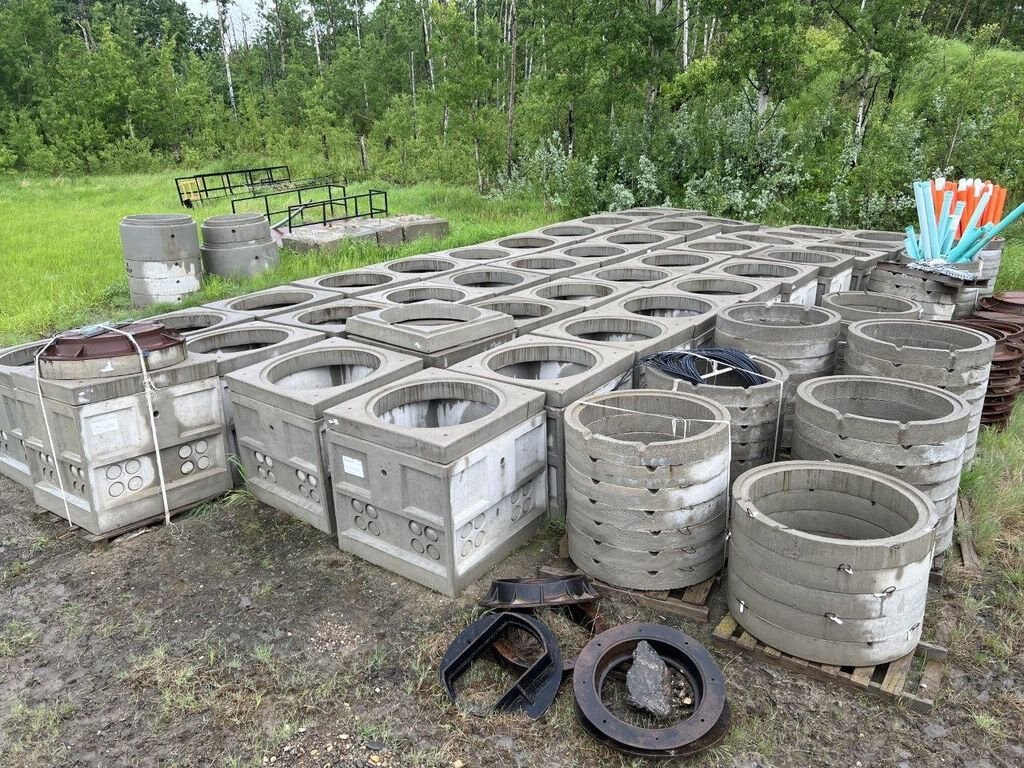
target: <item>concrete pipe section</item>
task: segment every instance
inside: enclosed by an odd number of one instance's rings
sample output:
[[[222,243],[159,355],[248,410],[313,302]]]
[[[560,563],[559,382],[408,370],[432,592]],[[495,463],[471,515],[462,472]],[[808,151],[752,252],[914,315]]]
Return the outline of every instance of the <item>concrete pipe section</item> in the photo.
[[[642,590],[667,590],[694,585],[714,576],[723,564],[730,450],[729,413],[725,407],[701,396],[654,390],[628,390],[585,398],[566,410],[566,464],[568,548],[571,558],[586,574],[613,585]]]
[[[203,269],[195,223],[189,216],[178,214],[142,214],[125,217],[120,224],[122,248],[133,306],[144,307],[163,303],[174,304],[199,291],[202,285]]]
[[[248,278],[277,266],[280,262],[279,254],[280,246],[272,239],[270,223],[265,215],[256,213],[240,213],[215,216],[206,219],[201,226],[203,245],[201,250],[204,268],[207,273],[229,278]]]
[[[907,482],[928,495],[935,505],[938,522],[936,533],[936,552],[943,552],[952,542],[955,510],[959,487],[965,441],[971,418],[970,405],[960,396],[927,385],[868,376],[833,376],[805,382],[797,388],[792,453],[794,459],[836,461],[867,467]]]
[[[386,304],[355,298],[344,298],[318,305],[314,307],[272,316],[266,320],[271,323],[301,328],[322,333],[330,337],[343,338],[347,336],[347,321],[357,315],[385,308]]]
[[[909,484],[863,467],[827,462],[789,461],[755,468],[743,474],[733,485],[727,600],[730,613],[743,628],[770,647],[799,658],[833,666],[865,667],[893,661],[914,652],[921,635],[934,545],[935,512],[932,500]]]
[[[335,533],[329,469],[322,444],[323,420],[326,409],[381,386],[404,378],[421,370],[422,362],[419,358],[378,349],[344,339],[329,339],[234,372],[225,377],[232,402],[239,457],[246,472],[247,486],[258,499],[327,533]]]
[[[512,316],[518,336],[526,335],[546,326],[581,313],[586,309],[582,305],[554,300],[510,296],[484,299],[475,302],[471,305]]]
[[[346,298],[354,298],[415,282],[418,278],[410,276],[401,277],[378,268],[352,270],[296,281],[291,285],[301,288],[335,292]]]
[[[714,336],[714,346],[738,349],[773,361],[783,366],[789,374],[779,448],[783,450],[789,448],[792,431],[793,396],[796,387],[804,381],[833,373],[840,328],[840,317],[838,313],[828,309],[781,303],[748,303],[722,308],[717,317]]]
[[[756,254],[758,259],[786,263],[812,265],[817,267],[818,286],[815,304],[819,306],[824,295],[840,291],[849,291],[852,282],[853,262],[852,257],[800,248],[789,249],[773,248]]]
[[[841,328],[837,351],[835,370],[838,374],[844,371],[846,340],[849,325],[860,320],[889,318],[896,319],[919,320],[922,315],[922,308],[916,301],[896,296],[865,291],[843,291],[822,296],[821,306],[836,312],[841,316]]]
[[[281,286],[206,304],[205,308],[245,313],[257,319],[263,319],[278,314],[296,311],[335,300],[339,297],[335,292],[290,286]]]
[[[851,324],[848,330],[845,369],[846,374],[876,376],[929,384],[961,396],[970,404],[972,416],[964,450],[964,467],[968,469],[974,457],[995,346],[995,340],[983,332],[950,324],[922,321],[882,320],[866,320]]]
[[[325,441],[329,457],[339,548],[452,597],[457,594],[533,536],[543,520],[546,504],[544,395],[537,391],[432,368],[327,409]]]
[[[697,385],[650,366],[645,366],[638,371],[640,387],[699,395],[725,406],[730,413],[731,453],[730,477],[734,479],[747,470],[776,460],[776,448],[780,417],[783,413],[789,375],[785,368],[764,358],[753,356],[753,360],[759,366],[762,376],[761,383],[751,384],[734,370],[709,362],[698,362],[698,369],[705,378],[705,382]]]

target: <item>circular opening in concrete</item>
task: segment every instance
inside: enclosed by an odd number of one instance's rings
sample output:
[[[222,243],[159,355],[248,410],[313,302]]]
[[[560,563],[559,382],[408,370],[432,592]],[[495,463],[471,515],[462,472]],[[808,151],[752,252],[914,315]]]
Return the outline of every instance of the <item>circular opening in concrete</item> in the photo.
[[[364,350],[351,349],[312,350],[291,356],[270,367],[265,375],[269,383],[291,390],[311,390],[337,387],[353,383],[365,378],[378,369],[382,363],[382,357]]]
[[[618,247],[603,245],[585,244],[564,249],[565,255],[575,258],[589,259],[600,258],[611,258],[626,253],[626,249]]]
[[[624,283],[639,282],[643,283],[664,281],[672,277],[671,273],[652,268],[610,267],[593,273],[596,278],[610,282],[620,282]]]
[[[633,314],[650,317],[680,318],[705,314],[711,312],[715,309],[715,305],[710,302],[697,298],[688,296],[671,294],[656,294],[647,296],[629,298],[622,305],[625,310]]]
[[[600,226],[624,226],[631,223],[631,219],[619,216],[595,216],[582,219],[582,223],[589,225]]]
[[[663,216],[667,213],[666,209],[636,208],[633,208],[623,211],[624,214],[636,218],[651,218]]]
[[[477,307],[449,302],[428,300],[410,303],[397,307],[389,307],[381,311],[379,315],[381,321],[391,326],[430,326],[449,325],[477,320],[482,316],[482,310]]]
[[[504,249],[485,247],[467,247],[449,251],[448,255],[460,259],[480,261],[495,260],[505,258],[511,255],[509,251]]]
[[[648,225],[648,228],[661,232],[680,233],[686,233],[696,231],[706,226],[697,222],[685,220],[671,220],[654,222]]]
[[[844,259],[839,254],[805,250],[785,250],[775,249],[764,252],[763,257],[769,259],[804,264],[833,266],[841,263]]]
[[[978,331],[948,324],[921,321],[875,320],[866,320],[850,327],[870,339],[895,346],[898,352],[900,347],[952,351],[965,351],[985,348],[994,344],[993,339]]]
[[[835,319],[835,314],[829,311],[800,305],[781,303],[769,304],[761,303],[737,304],[724,309],[719,313],[730,320],[755,325],[783,328],[788,327],[803,327],[825,324]]]
[[[640,342],[655,339],[663,335],[664,329],[656,324],[638,319],[624,316],[602,316],[598,317],[575,319],[561,326],[567,334],[583,340],[603,342]]]
[[[795,244],[794,241],[788,238],[760,233],[750,232],[743,232],[732,235],[736,239],[751,243],[785,246],[791,246]]]
[[[179,334],[189,334],[212,329],[224,322],[224,317],[217,313],[200,310],[191,310],[181,313],[153,318],[169,330]]]
[[[618,442],[648,445],[657,443],[678,442],[701,436],[716,428],[728,428],[728,412],[723,408],[684,393],[677,393],[660,390],[632,390],[600,396],[580,407],[574,418],[584,428],[595,434]]]
[[[829,237],[836,237],[844,235],[844,230],[825,227],[800,225],[794,225],[787,228],[795,232],[810,235],[815,235]]]
[[[594,367],[598,362],[597,356],[590,352],[571,345],[551,343],[517,347],[497,351],[486,359],[486,366],[497,374],[511,378],[529,380],[546,380],[559,379],[582,374]]]
[[[525,277],[519,273],[498,269],[482,269],[463,273],[456,275],[451,278],[457,285],[478,288],[500,288],[517,285],[525,281]]]
[[[673,288],[683,292],[701,295],[728,295],[737,296],[750,295],[761,290],[761,286],[738,279],[707,277],[708,278],[692,277],[683,279],[673,284]]]
[[[384,286],[394,281],[395,276],[376,272],[362,271],[345,272],[324,277],[317,281],[317,285],[327,288],[336,288],[340,289]]]
[[[512,267],[520,269],[526,269],[538,271],[557,271],[571,268],[577,265],[577,262],[567,258],[552,256],[531,256],[529,257],[523,257],[509,262]]]
[[[712,257],[696,253],[688,252],[665,251],[647,255],[640,258],[639,261],[647,266],[671,268],[697,268],[706,266],[713,261]]]
[[[905,237],[904,233],[891,232],[874,230],[868,230],[864,231],[858,231],[849,236],[856,240],[901,244],[905,242]]]
[[[213,216],[206,219],[202,222],[202,227],[207,228],[218,228],[222,227],[227,228],[244,225],[262,223],[267,221],[263,214],[253,213],[240,213],[238,214],[225,214]]]
[[[375,416],[387,423],[403,428],[429,429],[451,427],[469,423],[485,417],[494,412],[500,403],[500,398],[494,390],[486,386],[461,380],[436,380],[411,384],[385,393],[372,402],[372,410]]]
[[[498,242],[499,246],[515,250],[536,249],[551,247],[557,242],[549,238],[533,236],[516,236],[503,239]]]
[[[368,304],[351,304],[347,305],[327,305],[301,313],[296,317],[297,321],[303,324],[312,326],[331,325],[344,325],[348,319],[359,314],[380,309],[379,306]]]
[[[728,274],[743,277],[778,279],[791,279],[797,277],[801,274],[800,270],[791,266],[769,262],[746,261],[738,263],[721,266],[722,271]]]
[[[126,216],[122,220],[120,224],[130,226],[169,226],[190,225],[194,226],[194,223],[190,216],[183,214],[135,214]]]
[[[746,253],[752,249],[751,244],[727,240],[701,240],[689,244],[686,246],[699,252],[716,253]]]
[[[911,300],[896,296],[862,291],[828,294],[822,298],[822,305],[837,311],[846,320],[867,319],[880,315],[902,315],[915,318],[919,317],[921,312],[920,305]]]
[[[536,295],[545,299],[553,299],[578,302],[579,303],[590,303],[610,295],[615,291],[612,286],[582,281],[563,281],[542,286],[536,291]]]
[[[441,286],[419,286],[421,287],[398,288],[388,292],[383,296],[386,301],[397,304],[409,304],[427,301],[452,302],[462,301],[467,298],[467,294],[463,291],[456,288],[449,288]]]
[[[415,257],[394,262],[385,263],[384,267],[391,271],[406,274],[421,274],[436,273],[454,269],[457,265],[455,261],[439,258]]]
[[[831,254],[843,257],[852,257],[869,258],[873,255],[870,250],[830,244],[825,244],[815,243],[804,246],[805,249],[813,252]]]
[[[777,524],[804,534],[841,540],[871,540],[884,539],[906,533],[922,522],[922,517],[928,514],[928,508],[897,486],[859,468],[838,466],[823,462],[809,469],[804,462],[794,462],[798,466],[789,468],[790,462],[782,462],[752,471],[744,482],[737,482],[737,495],[750,500],[757,511]]]
[[[554,309],[549,305],[538,301],[518,300],[503,301],[499,300],[477,304],[479,307],[509,315],[518,320],[544,317],[550,314]]]
[[[0,366],[11,367],[34,366],[36,356],[41,348],[47,343],[45,342],[41,342],[25,347],[13,349],[9,349],[0,353]]]
[[[868,377],[836,376],[811,380],[800,387],[800,397],[843,416],[859,417],[902,424],[940,421],[957,413],[959,409],[955,401],[950,396],[931,391],[914,383],[891,379]]]
[[[188,341],[186,346],[190,352],[225,355],[261,349],[286,341],[291,335],[286,329],[266,328],[249,328],[237,329],[227,328],[222,331]]]
[[[659,243],[666,239],[665,236],[647,232],[631,231],[627,232],[622,232],[609,235],[606,239],[612,243],[626,245],[637,245],[654,244]]]
[[[551,237],[583,237],[592,235],[596,233],[595,228],[579,225],[555,225],[541,230],[542,234]]]
[[[231,309],[237,311],[265,311],[285,308],[298,305],[314,299],[316,295],[311,292],[298,289],[282,289],[266,291],[237,298],[227,306]]]

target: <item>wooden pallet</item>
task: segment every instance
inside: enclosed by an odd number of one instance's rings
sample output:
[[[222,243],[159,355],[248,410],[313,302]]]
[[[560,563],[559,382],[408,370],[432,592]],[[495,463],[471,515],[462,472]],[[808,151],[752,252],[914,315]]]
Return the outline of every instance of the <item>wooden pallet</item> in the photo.
[[[971,532],[970,518],[972,513],[970,502],[961,497],[958,501],[955,510],[955,519],[959,536],[958,544],[964,568],[971,573],[980,573],[983,569],[983,564],[976,550]]]
[[[944,573],[945,553],[940,553],[934,556],[931,568],[929,574],[929,586],[937,589],[941,589],[944,579]]]
[[[889,663],[866,667],[837,667],[804,660],[781,652],[761,642],[742,629],[731,615],[727,614],[714,630],[713,637],[714,644],[807,676],[811,678],[841,685],[878,698],[903,701],[913,710],[924,713],[930,712],[943,677],[947,652],[945,648],[921,640],[914,652]],[[922,658],[923,666],[920,676],[912,675],[915,658]]]
[[[642,591],[623,588],[606,584],[591,577],[590,581],[597,591],[604,595],[630,601],[666,614],[684,617],[702,623],[708,623],[710,595],[715,584],[719,579],[717,575],[701,583],[684,589],[657,591]],[[544,566],[539,569],[540,574],[547,576],[563,577],[581,573],[579,569],[573,568],[570,563],[568,567]]]
[[[94,534],[78,526],[69,526],[65,518],[44,509],[38,512],[59,529],[55,536],[59,540],[63,540],[73,537],[92,543],[110,542],[133,533],[139,535],[149,528],[163,525],[166,517],[161,513],[126,525],[101,534]],[[196,506],[190,506],[186,508],[170,512],[172,520],[185,513],[194,510]]]

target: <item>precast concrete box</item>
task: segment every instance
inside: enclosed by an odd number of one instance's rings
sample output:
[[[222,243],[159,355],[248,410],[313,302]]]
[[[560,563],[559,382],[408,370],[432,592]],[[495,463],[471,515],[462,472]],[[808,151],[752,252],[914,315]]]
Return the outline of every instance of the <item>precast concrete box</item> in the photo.
[[[411,278],[422,281],[427,282],[440,275],[461,270],[475,265],[474,261],[445,255],[425,255],[423,256],[413,256],[381,263],[373,267],[400,278]]]
[[[36,504],[94,534],[103,535],[164,514],[163,492],[171,514],[219,496],[231,488],[222,398],[214,363],[188,359],[183,340],[153,322],[121,326],[143,350],[153,387],[147,400],[138,353],[129,339],[111,332],[75,331],[60,335],[40,358],[40,378],[34,366],[23,366],[11,374],[13,383],[37,408],[21,408],[22,427]],[[97,371],[113,374],[96,378]]]
[[[865,282],[874,267],[888,256],[885,252],[871,249],[840,244],[835,241],[831,240],[823,242],[809,242],[803,246],[804,250],[844,257],[853,258],[850,290],[864,290]],[[848,238],[836,238],[843,241]]]
[[[693,241],[681,243],[672,247],[673,251],[706,255],[716,257],[721,261],[723,257],[734,258],[741,257],[745,258],[765,249],[766,246],[736,240],[725,237],[716,236]]]
[[[203,306],[199,306],[174,311],[145,318],[146,322],[158,322],[171,332],[186,338],[202,333],[225,328],[254,320],[253,316],[245,313],[223,310],[216,310]]]
[[[425,367],[446,368],[511,339],[515,334],[515,325],[511,316],[474,306],[440,301],[428,301],[390,307],[354,316],[348,323],[349,338],[383,348],[414,355],[422,359]]]
[[[621,262],[615,265],[623,268],[630,267],[647,268],[667,271],[676,277],[690,276],[704,271],[729,258],[727,254],[713,255],[681,250],[674,247],[669,249],[659,250]]]
[[[387,306],[398,305],[409,305],[423,302],[470,303],[495,296],[494,290],[480,288],[460,287],[440,282],[416,282],[399,287],[362,295],[362,299]],[[437,279],[443,279],[443,275]]]
[[[647,229],[627,229],[616,231],[597,238],[593,238],[577,246],[599,246],[603,245],[624,248],[631,257],[642,255],[657,249],[662,249],[686,242],[686,235],[681,233],[654,232]]]
[[[754,258],[780,263],[813,265],[817,267],[817,292],[814,305],[820,306],[823,296],[830,293],[849,290],[852,282],[853,262],[852,257],[800,248],[783,249],[779,248],[772,248],[758,253]]]
[[[514,269],[547,275],[549,279],[559,279],[591,270],[595,265],[592,259],[585,257],[579,257],[567,256],[562,250],[528,256],[516,256],[491,263],[493,266],[508,267]]]
[[[547,424],[548,507],[550,516],[562,518],[565,510],[564,409],[580,398],[614,389],[625,377],[627,385],[635,356],[631,350],[589,343],[565,342],[537,335],[524,337],[500,346],[457,365],[455,371],[494,381],[528,387],[544,393]]]
[[[27,417],[22,415],[22,409],[29,409],[29,419],[35,422],[39,404],[36,392],[21,392],[23,402],[19,403],[19,394],[14,383],[13,374],[19,370],[35,371],[36,356],[46,345],[47,341],[38,341],[0,350],[0,474],[25,487],[31,488],[33,483],[30,470],[22,425]]]
[[[460,271],[439,276],[433,281],[437,284],[476,291],[483,291],[495,296],[518,292],[550,281],[551,277],[549,273],[528,271],[494,264],[488,264],[471,267]]]
[[[730,239],[752,244],[756,246],[763,247],[786,249],[797,248],[801,244],[798,239],[791,237],[787,237],[769,233],[761,229],[762,230],[732,233],[723,236],[723,239]]]
[[[337,294],[331,291],[291,286],[282,286],[205,304],[205,308],[245,313],[257,319],[262,319],[278,314],[296,311],[337,299]]]
[[[728,303],[719,301],[712,297],[687,294],[666,286],[658,288],[637,291],[614,302],[603,308],[605,312],[612,312],[635,317],[656,319],[669,327],[692,334],[692,339],[683,346],[697,347],[708,341],[713,333],[717,314]]]
[[[545,300],[554,300],[576,304],[586,308],[593,308],[601,306],[636,291],[636,286],[571,277],[552,281],[518,293],[509,294],[510,297],[535,298]]]
[[[612,244],[603,239],[588,241],[572,246],[543,254],[550,257],[568,257],[575,260],[579,260],[588,265],[583,271],[624,261],[635,255],[625,245]]]
[[[780,284],[782,291],[781,296],[784,303],[798,304],[810,307],[815,306],[818,290],[818,267],[813,264],[801,264],[774,262],[753,257],[730,259],[707,270],[702,274],[746,278],[755,278]]]
[[[719,226],[722,234],[733,234],[739,232],[750,232],[760,230],[760,224],[705,215],[692,215],[691,218],[702,223]]]
[[[621,284],[637,288],[652,288],[667,282],[677,276],[670,271],[656,267],[640,266],[625,261],[620,263],[603,267],[576,275],[577,278]]]
[[[665,234],[675,238],[683,238],[676,242],[694,241],[713,236],[721,233],[721,225],[710,224],[684,216],[669,216],[644,222],[635,229],[646,230],[660,234]]]
[[[737,278],[703,273],[699,273],[667,284],[672,290],[703,297],[723,306],[743,302],[763,302],[772,303],[781,301],[782,287],[780,283],[754,278]]]
[[[384,308],[386,304],[357,298],[342,298],[337,300],[318,305],[314,307],[269,317],[265,322],[300,328],[325,334],[329,337],[344,338],[347,334],[347,320],[356,315]]]
[[[324,411],[328,408],[389,383],[400,380],[422,369],[422,360],[412,356],[378,349],[349,340],[332,338],[225,375],[233,408],[239,456],[245,471],[247,486],[257,498],[274,508],[292,515],[324,532],[335,533],[330,471],[322,441]]]
[[[801,225],[797,224],[771,230],[769,232],[803,240],[821,242],[849,236],[854,230],[819,226]]]
[[[540,392],[443,370],[427,370],[340,404],[327,411],[325,441],[330,462],[339,548],[451,597],[456,595],[535,534],[543,519],[547,500],[544,395]]]
[[[538,329],[583,312],[586,308],[579,304],[554,300],[533,299],[513,296],[484,299],[474,302],[473,306],[509,315],[514,319],[516,336],[522,336],[533,332]]]
[[[440,252],[434,255],[480,264],[491,263],[501,261],[511,258],[515,255],[512,250],[490,246],[469,246]]]
[[[311,289],[319,291],[331,291],[347,298],[354,298],[415,282],[421,279],[413,274],[401,276],[376,267],[350,270],[292,282],[294,287]]]
[[[882,233],[891,235],[894,237],[898,235],[901,239],[877,239],[879,235],[865,231],[854,231],[848,235],[830,240],[832,244],[844,247],[859,248],[877,252],[887,259],[898,257],[905,252],[904,238],[907,236],[903,233]]]

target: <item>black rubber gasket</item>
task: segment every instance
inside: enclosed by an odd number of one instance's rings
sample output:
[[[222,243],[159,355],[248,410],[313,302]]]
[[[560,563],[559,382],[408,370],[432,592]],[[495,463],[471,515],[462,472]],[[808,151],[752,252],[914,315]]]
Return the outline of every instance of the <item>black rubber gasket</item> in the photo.
[[[607,622],[602,617],[596,605],[590,602],[560,606],[554,606],[549,609],[563,611],[577,624],[589,630],[592,636],[602,633],[608,628]],[[519,671],[525,671],[531,663],[531,659],[520,655],[506,642],[501,639],[497,639],[492,646],[497,657],[508,666]],[[571,676],[574,670],[576,661],[575,657],[566,657],[563,653],[562,660],[562,672],[563,680]]]
[[[570,605],[597,600],[599,596],[585,575],[578,574],[573,576],[519,579],[499,579],[492,581],[490,588],[479,604],[485,607],[498,610],[513,610]]]
[[[663,758],[691,756],[720,742],[730,729],[731,717],[725,694],[724,677],[720,668],[707,649],[693,638],[672,628],[654,624],[628,624],[615,627],[597,636],[586,646],[577,659],[573,682],[577,719],[594,738],[619,751],[649,758]],[[604,683],[616,667],[630,661],[639,641],[647,641],[668,665],[686,677],[694,696],[694,711],[688,718],[668,727],[653,729],[634,726],[616,717],[601,700]]]
[[[562,663],[559,645],[553,633],[542,621],[528,614],[509,612],[487,614],[460,633],[448,648],[441,661],[439,674],[442,687],[454,703],[457,699],[455,683],[469,668],[472,662],[490,651],[495,640],[508,628],[517,627],[533,635],[541,647],[541,653],[506,692],[492,706],[488,712],[522,712],[532,719],[540,718],[553,703],[562,679]]]

